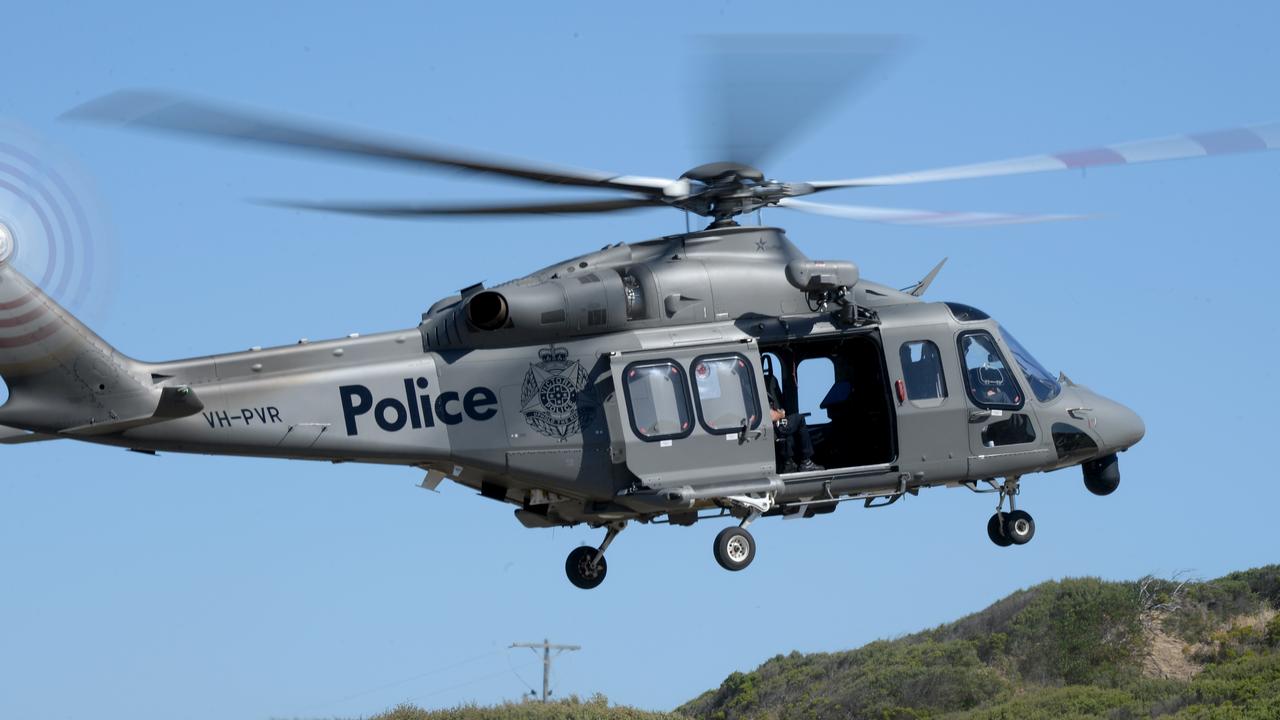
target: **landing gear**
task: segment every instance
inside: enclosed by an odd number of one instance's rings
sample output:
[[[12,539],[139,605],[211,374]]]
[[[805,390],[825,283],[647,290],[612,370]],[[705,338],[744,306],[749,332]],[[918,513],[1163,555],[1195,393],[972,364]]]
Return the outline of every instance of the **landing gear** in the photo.
[[[746,496],[731,496],[727,498],[735,516],[743,518],[739,526],[726,528],[717,534],[713,547],[715,559],[720,566],[729,571],[739,571],[745,569],[754,559],[756,547],[754,538],[746,528],[774,506],[773,494],[769,494],[762,498]]]
[[[1005,537],[1014,545],[1024,545],[1034,537],[1035,525],[1032,517],[1027,511],[1015,510],[1005,515],[1004,528]]]
[[[714,545],[714,553],[716,561],[725,569],[731,571],[739,571],[746,568],[754,559],[755,551],[755,542],[753,536],[743,527],[730,527],[724,529],[717,535]]]
[[[1006,478],[1003,484],[997,485],[994,479],[985,481],[992,486],[992,490],[977,490],[975,486],[969,488],[977,492],[999,492],[999,498],[996,511],[989,519],[987,526],[988,536],[993,543],[1001,547],[1026,544],[1034,537],[1035,529],[1034,519],[1029,513],[1015,508],[1015,496],[1019,493],[1018,478]],[[1009,504],[1009,512],[1002,512],[1006,498]]]
[[[571,583],[580,589],[592,589],[600,585],[605,578],[607,571],[607,564],[603,555],[596,548],[588,546],[580,546],[569,553],[565,565],[566,574]]]
[[[565,567],[566,574],[571,583],[580,589],[593,589],[603,582],[607,573],[607,564],[604,553],[615,538],[626,527],[626,521],[607,524],[606,536],[600,547],[581,546],[570,552],[566,560]]]
[[[990,517],[987,526],[987,530],[990,540],[999,547],[1008,547],[1013,543],[1005,533],[1002,513],[997,512]]]

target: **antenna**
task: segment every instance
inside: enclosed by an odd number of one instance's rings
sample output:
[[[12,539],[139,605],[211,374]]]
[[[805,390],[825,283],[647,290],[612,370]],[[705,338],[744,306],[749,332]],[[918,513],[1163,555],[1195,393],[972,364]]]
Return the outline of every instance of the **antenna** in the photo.
[[[541,701],[546,703],[550,694],[549,684],[552,659],[562,652],[577,651],[581,649],[579,645],[552,644],[546,639],[540,643],[514,643],[509,647],[514,648],[522,647],[528,648],[536,652],[541,649],[543,660],[543,685]],[[556,651],[556,656],[551,654],[552,650]]]

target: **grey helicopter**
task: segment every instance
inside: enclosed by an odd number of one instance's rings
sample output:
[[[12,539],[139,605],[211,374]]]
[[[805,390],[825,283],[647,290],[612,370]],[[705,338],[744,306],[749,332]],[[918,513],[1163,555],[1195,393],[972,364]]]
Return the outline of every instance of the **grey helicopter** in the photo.
[[[611,244],[498,285],[474,284],[432,304],[416,326],[389,332],[161,362],[138,361],[113,348],[13,266],[24,238],[0,223],[0,372],[10,392],[0,411],[0,443],[76,440],[150,453],[175,452],[407,466],[424,471],[423,488],[434,489],[447,479],[513,507],[514,518],[530,529],[584,524],[605,531],[599,546],[572,549],[564,565],[569,580],[580,589],[596,588],[607,576],[606,550],[628,523],[688,525],[721,517],[730,523],[714,538],[714,558],[727,571],[750,566],[758,548],[750,529],[760,517],[813,518],[852,500],[876,509],[931,487],[964,488],[997,496],[986,532],[999,547],[1025,545],[1036,533],[1033,517],[1015,505],[1024,476],[1080,466],[1087,491],[1106,496],[1120,485],[1119,456],[1144,438],[1145,424],[1133,410],[1047,369],[994,318],[969,305],[923,299],[942,264],[904,290],[863,279],[853,261],[810,259],[777,227],[738,225],[736,217],[773,207],[864,221],[939,226],[1059,221],[1073,216],[933,212],[818,203],[799,198],[828,191],[1106,166],[1278,148],[1280,125],[1265,125],[900,174],[795,183],[775,181],[743,158],[759,157],[747,136],[721,160],[694,168],[673,179],[560,168],[408,143],[163,93],[124,90],[75,109],[77,119],[347,158],[470,171],[546,185],[615,192],[616,196],[548,202],[458,205],[301,202],[286,206],[380,217],[418,217],[596,213],[664,207],[709,220],[705,227],[637,242]],[[816,413],[800,413],[801,365],[829,362],[833,379]]]

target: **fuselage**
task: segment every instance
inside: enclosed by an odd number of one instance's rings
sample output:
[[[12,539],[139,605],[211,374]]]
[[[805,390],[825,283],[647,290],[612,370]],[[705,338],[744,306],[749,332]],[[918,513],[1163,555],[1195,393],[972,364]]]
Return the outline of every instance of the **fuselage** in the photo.
[[[859,279],[855,302],[867,311],[859,322],[844,322],[787,282],[782,267],[806,259],[777,229],[728,228],[627,246],[612,246],[494,289],[469,288],[434,305],[418,328],[160,363],[129,362],[128,374],[142,384],[180,389],[203,405],[197,413],[80,438],[145,451],[184,452],[416,466],[525,508],[525,522],[546,524],[693,512],[727,495],[768,491],[778,504],[846,495],[874,496],[1059,468],[1124,450],[1142,438],[1143,424],[1132,411],[1072,383],[1028,370],[1026,353],[993,320],[967,306],[922,301],[916,296]],[[820,416],[806,419],[825,467],[819,472],[786,473],[778,457],[781,428],[767,419],[771,367],[784,414],[798,411],[800,364],[831,362],[835,378]],[[685,418],[675,432],[648,433],[642,426],[664,424],[663,413]],[[48,434],[63,429],[8,416],[5,422]],[[649,377],[663,367],[662,384],[637,385],[637,370]],[[742,383],[739,396],[720,383]],[[732,424],[708,416],[712,406]]]

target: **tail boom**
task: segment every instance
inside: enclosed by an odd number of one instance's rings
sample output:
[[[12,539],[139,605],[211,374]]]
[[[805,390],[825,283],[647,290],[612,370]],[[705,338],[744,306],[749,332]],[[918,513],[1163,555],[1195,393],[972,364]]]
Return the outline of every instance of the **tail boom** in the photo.
[[[0,247],[0,374],[9,390],[9,399],[0,409],[0,424],[38,432],[57,433],[65,429],[150,415],[159,407],[160,389],[152,387],[141,364],[116,351],[12,266],[13,240],[7,229],[2,229]]]

